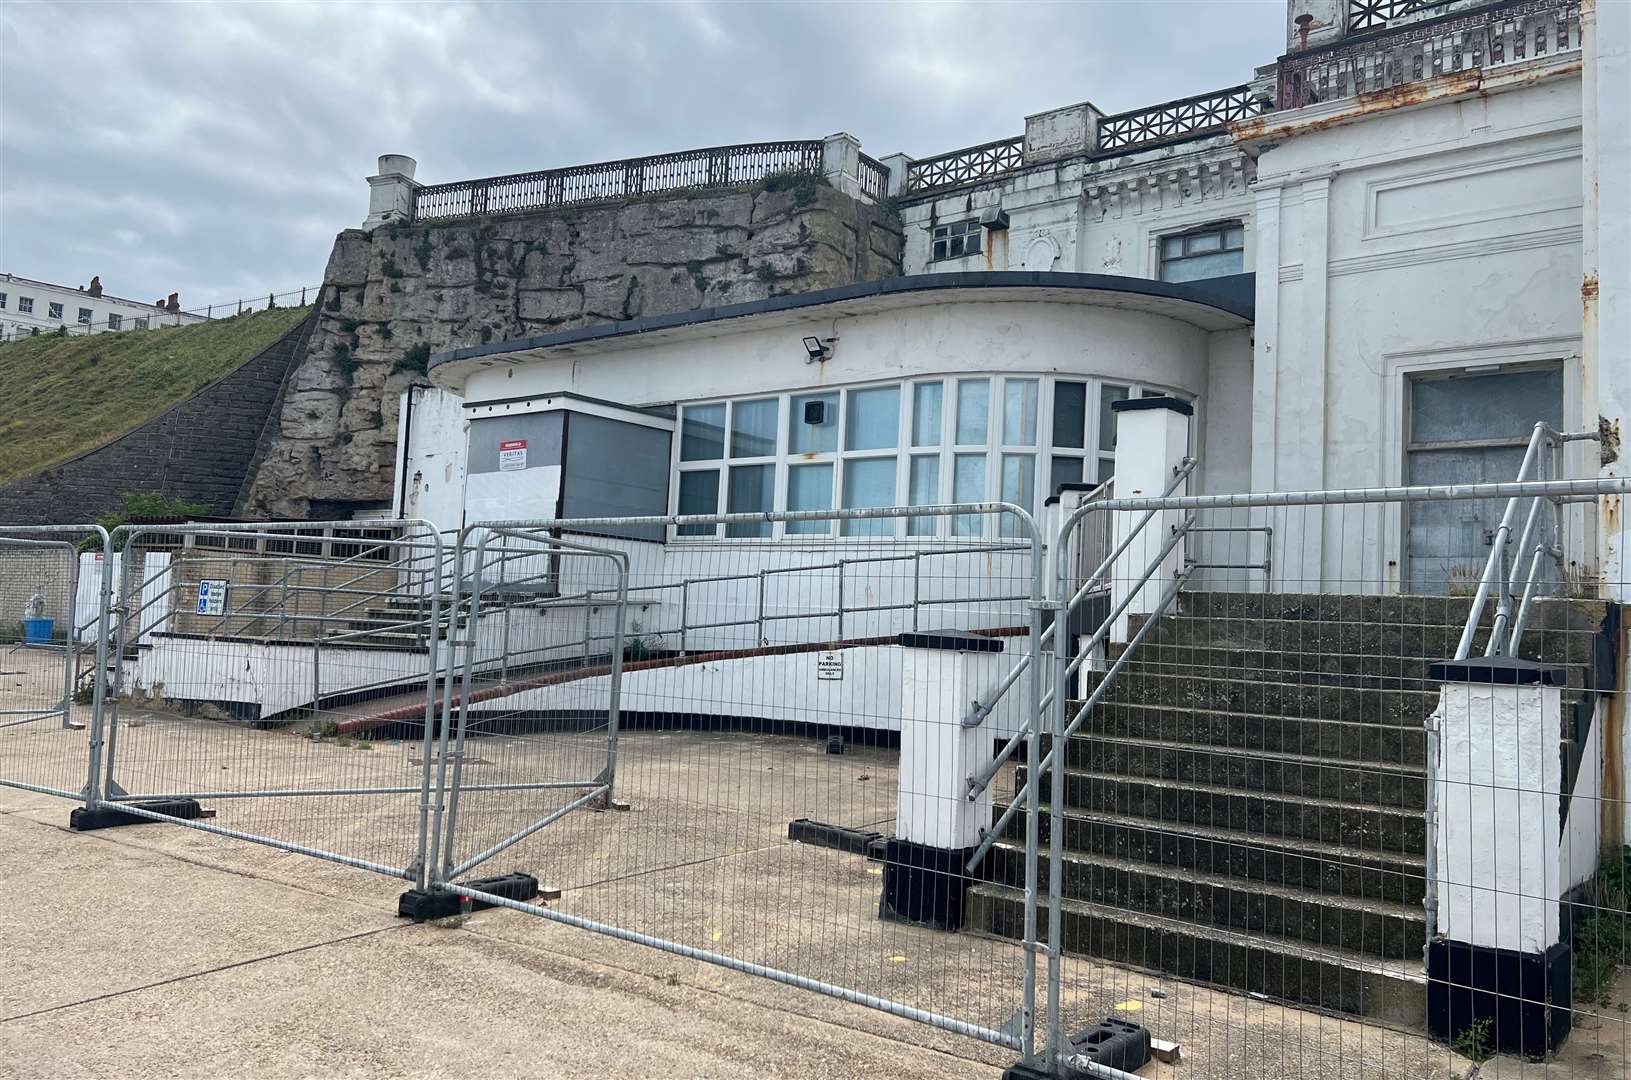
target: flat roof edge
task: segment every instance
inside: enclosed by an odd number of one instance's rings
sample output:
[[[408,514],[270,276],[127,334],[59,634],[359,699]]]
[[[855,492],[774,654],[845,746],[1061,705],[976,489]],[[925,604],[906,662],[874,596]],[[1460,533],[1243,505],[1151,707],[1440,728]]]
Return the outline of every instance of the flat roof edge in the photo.
[[[963,272],[901,276],[716,307],[700,308],[443,351],[430,357],[428,371],[451,362],[596,341],[841,302],[908,293],[1001,288],[1074,289],[1176,300],[1205,306],[1250,322],[1255,318],[1255,274],[1247,273],[1196,282],[1174,283],[1128,276],[1051,271],[967,271]]]

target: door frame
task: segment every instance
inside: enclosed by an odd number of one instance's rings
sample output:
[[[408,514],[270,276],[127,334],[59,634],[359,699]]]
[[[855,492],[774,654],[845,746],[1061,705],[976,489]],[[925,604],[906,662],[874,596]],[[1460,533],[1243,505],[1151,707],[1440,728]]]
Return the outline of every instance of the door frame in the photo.
[[[1424,376],[1523,370],[1561,363],[1563,375],[1562,421],[1567,429],[1578,426],[1582,408],[1581,337],[1559,336],[1387,353],[1382,355],[1383,472],[1384,484],[1402,486],[1406,483],[1409,397],[1412,379]],[[1406,576],[1406,517],[1404,504],[1390,503],[1384,509],[1383,552],[1383,576],[1388,592],[1399,593]],[[1572,504],[1565,521],[1566,559],[1583,564],[1591,564],[1596,547],[1590,505]],[[1585,471],[1585,444],[1566,444],[1563,461],[1568,476],[1594,475]]]

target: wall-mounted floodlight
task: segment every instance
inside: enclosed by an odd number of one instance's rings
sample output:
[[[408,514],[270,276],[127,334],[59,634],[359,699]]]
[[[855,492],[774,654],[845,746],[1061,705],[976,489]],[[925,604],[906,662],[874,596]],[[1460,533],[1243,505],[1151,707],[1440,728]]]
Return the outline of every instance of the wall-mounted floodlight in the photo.
[[[801,340],[808,354],[807,363],[821,362],[826,360],[830,354],[830,349],[819,338],[812,336],[806,336]]]

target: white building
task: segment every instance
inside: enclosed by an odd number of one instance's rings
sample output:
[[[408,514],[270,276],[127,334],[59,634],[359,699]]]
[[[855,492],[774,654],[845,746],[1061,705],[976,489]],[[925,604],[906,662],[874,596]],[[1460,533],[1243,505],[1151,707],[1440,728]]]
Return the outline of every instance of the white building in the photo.
[[[829,181],[858,198],[892,197],[906,232],[904,275],[893,279],[445,351],[400,410],[398,513],[450,530],[482,521],[594,518],[577,529],[630,566],[638,599],[608,601],[624,584],[551,581],[515,603],[545,631],[579,626],[585,667],[614,609],[665,654],[619,686],[629,711],[884,727],[908,744],[914,720],[956,730],[957,752],[930,728],[898,805],[899,841],[934,847],[946,866],[1001,834],[985,792],[1001,761],[966,730],[983,722],[964,690],[926,706],[930,678],[906,680],[899,649],[975,650],[900,631],[956,630],[1029,641],[1038,659],[1065,640],[1085,677],[1051,697],[1099,695],[1153,625],[1178,657],[1125,677],[1104,715],[1084,704],[1069,723],[1082,758],[1053,774],[1082,873],[1069,883],[1065,950],[1458,1038],[1499,1016],[1498,1049],[1540,1056],[1569,1029],[1570,906],[1592,907],[1599,854],[1618,856],[1627,831],[1624,607],[1630,602],[1622,436],[1631,425],[1630,4],[1569,0],[1292,0],[1285,55],[1233,88],[1111,116],[1083,103],[1026,117],[1023,135],[927,158],[864,158],[850,135],[827,138],[820,158]],[[1555,504],[1557,533],[1517,531],[1507,499],[1420,498],[1423,488],[1520,479],[1537,424],[1563,434],[1551,475],[1594,484],[1578,501],[1530,499],[1530,519]],[[1059,538],[1063,505],[1107,494],[1218,496],[1219,515],[1119,507],[1108,519],[1110,580],[1073,569],[1092,537]],[[598,711],[600,683],[556,677],[488,699],[524,712]],[[371,183],[370,225],[414,215],[416,190],[403,159],[386,158]],[[1043,523],[1033,546],[1011,512],[778,519],[777,514],[1004,502]],[[1522,650],[1518,573],[1552,563],[1541,644]],[[984,930],[1014,932],[1014,881],[967,886]],[[938,598],[917,576],[928,556],[949,556],[939,579],[972,592]],[[486,663],[492,623],[477,616],[469,647]],[[847,683],[789,655],[824,650]],[[857,691],[911,685],[868,713]],[[670,515],[705,519],[631,524],[604,519]],[[1105,606],[1086,614],[1074,600],[1096,590]],[[1058,589],[1022,589],[1058,568]],[[1479,620],[1492,585],[1503,613]],[[1010,711],[996,735],[1025,725]]]
[[[65,329],[72,334],[99,333],[182,325],[207,321],[207,315],[182,310],[177,293],[149,304],[105,293],[97,276],[88,285],[76,287],[54,284],[7,273],[0,275],[0,337],[11,340]]]

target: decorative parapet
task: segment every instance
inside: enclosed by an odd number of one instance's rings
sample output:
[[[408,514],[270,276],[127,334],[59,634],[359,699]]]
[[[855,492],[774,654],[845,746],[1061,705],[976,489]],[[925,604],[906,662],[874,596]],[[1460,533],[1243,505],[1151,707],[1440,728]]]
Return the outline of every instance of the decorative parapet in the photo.
[[[824,146],[822,139],[734,145],[420,187],[413,193],[412,220],[429,221],[503,214],[600,201],[625,200],[659,192],[701,188],[720,188],[755,184],[782,172],[823,172]]]
[[[1280,60],[1278,84],[1278,107],[1283,110],[1375,92],[1462,71],[1490,68],[1581,49],[1579,0],[1512,0],[1504,3],[1449,14],[1299,52]],[[1350,30],[1385,24],[1387,20],[1423,12],[1444,4],[1408,3],[1403,0],[1354,0],[1349,19],[1363,18],[1362,24],[1350,23]]]
[[[1221,90],[1177,100],[1146,108],[1104,117],[1099,122],[1098,152],[1141,149],[1205,136],[1223,131],[1228,123],[1257,115],[1264,110],[1261,102],[1254,97],[1249,83]]]
[[[945,188],[953,188],[1013,172],[1024,165],[1024,135],[986,143],[915,161],[908,168],[903,189],[904,193],[915,194]]]

